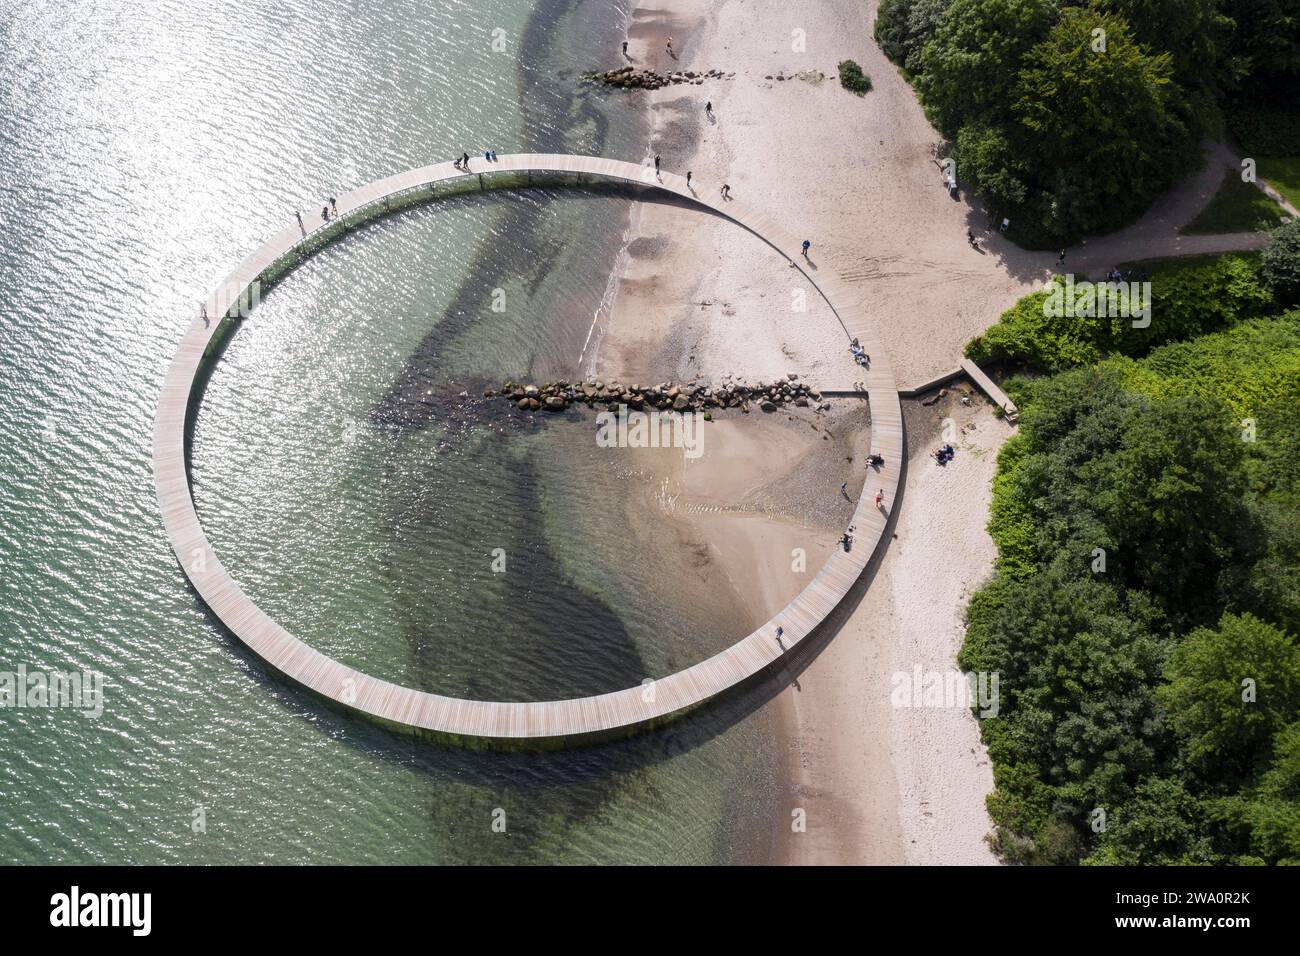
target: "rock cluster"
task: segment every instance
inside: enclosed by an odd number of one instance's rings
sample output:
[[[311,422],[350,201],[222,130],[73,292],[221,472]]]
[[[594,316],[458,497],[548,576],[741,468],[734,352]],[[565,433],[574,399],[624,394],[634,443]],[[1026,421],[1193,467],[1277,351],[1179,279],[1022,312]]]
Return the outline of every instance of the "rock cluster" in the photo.
[[[814,84],[818,84],[826,79],[826,74],[819,70],[804,70],[796,73],[787,75],[782,70],[775,74],[768,74],[763,79],[781,81],[799,79]]]
[[[683,412],[736,407],[747,413],[753,405],[766,412],[773,412],[783,405],[826,408],[818,391],[799,381],[797,375],[792,373],[775,382],[749,384],[728,379],[713,389],[697,383],[664,383],[648,386],[624,384],[593,379],[575,383],[556,381],[539,386],[505,382],[499,390],[487,389],[483,396],[490,398],[499,396],[524,411],[562,411],[574,404],[615,406],[621,403],[635,410],[650,408]]]
[[[652,90],[675,84],[702,84],[705,79],[721,79],[725,77],[721,70],[711,70],[703,72],[691,71],[670,71],[662,74],[650,69],[639,70],[631,66],[626,66],[619,69],[606,71],[597,71],[584,74],[584,79],[605,85],[629,89],[645,89]]]

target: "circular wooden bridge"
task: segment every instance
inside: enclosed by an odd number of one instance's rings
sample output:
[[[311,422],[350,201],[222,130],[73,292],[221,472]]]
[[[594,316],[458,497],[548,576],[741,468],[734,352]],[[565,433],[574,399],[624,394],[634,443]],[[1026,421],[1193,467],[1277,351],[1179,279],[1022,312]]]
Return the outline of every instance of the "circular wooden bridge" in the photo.
[[[771,667],[807,638],[847,594],[881,544],[897,490],[904,449],[901,409],[891,366],[858,298],[839,278],[813,271],[800,254],[800,244],[752,204],[723,197],[718,187],[694,189],[680,176],[631,163],[580,155],[516,154],[499,156],[495,162],[472,158],[468,172],[448,162],[413,169],[369,184],[337,198],[337,213],[327,222],[310,210],[306,227],[291,223],[248,257],[206,301],[201,315],[192,320],[166,374],[156,413],[153,468],[163,523],[179,562],[198,593],[227,628],[272,668],[299,684],[354,711],[396,728],[468,745],[550,747],[602,739],[657,725],[745,682]],[[264,283],[292,269],[298,262],[362,222],[401,208],[468,191],[532,186],[583,185],[611,182],[669,194],[710,210],[756,234],[798,268],[826,300],[850,337],[857,337],[872,361],[861,374],[870,404],[870,451],[884,456],[884,465],[867,481],[853,516],[855,545],[849,552],[839,547],[800,593],[771,620],[723,651],[688,668],[631,688],[594,696],[542,702],[505,702],[462,699],[420,691],[376,678],[325,656],[275,622],[250,599],[223,566],[201,527],[189,487],[186,450],[187,419],[201,397],[200,369]],[[883,506],[877,509],[874,495],[883,487]]]

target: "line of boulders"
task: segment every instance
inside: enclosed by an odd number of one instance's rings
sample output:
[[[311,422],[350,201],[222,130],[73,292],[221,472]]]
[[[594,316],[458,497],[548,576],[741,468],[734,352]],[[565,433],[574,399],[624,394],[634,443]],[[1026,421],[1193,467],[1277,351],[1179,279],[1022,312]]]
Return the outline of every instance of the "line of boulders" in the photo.
[[[748,414],[751,404],[766,412],[773,412],[782,406],[813,407],[821,410],[829,408],[819,391],[798,380],[798,375],[792,373],[773,383],[748,383],[726,379],[715,388],[695,383],[665,383],[647,386],[592,379],[581,382],[554,381],[539,385],[505,382],[499,390],[490,388],[483,393],[486,398],[500,397],[511,402],[521,411],[562,411],[575,404],[612,406],[623,404],[634,410],[649,408],[680,412],[703,411],[708,418],[710,409],[737,408]]]
[[[785,74],[783,70],[773,74],[766,74],[763,79],[780,81],[800,79],[810,83],[818,84],[826,79],[826,74],[820,70],[805,70],[792,74]]]
[[[726,74],[719,70],[698,71],[670,71],[662,73],[649,69],[639,69],[628,65],[619,69],[604,71],[594,71],[583,74],[583,80],[626,89],[659,89],[666,86],[680,84],[689,84],[700,85],[707,79],[720,79],[734,77],[734,73]]]

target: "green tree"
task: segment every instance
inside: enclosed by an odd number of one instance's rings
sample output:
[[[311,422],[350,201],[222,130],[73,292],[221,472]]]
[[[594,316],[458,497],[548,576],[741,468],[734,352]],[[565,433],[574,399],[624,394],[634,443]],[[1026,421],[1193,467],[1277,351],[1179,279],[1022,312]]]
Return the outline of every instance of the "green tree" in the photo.
[[[1016,120],[1010,140],[1024,156],[1024,162],[1036,172],[1042,194],[1036,204],[1043,226],[1055,235],[1070,237],[1115,226],[1117,219],[1134,215],[1191,163],[1192,141],[1172,106],[1176,93],[1169,54],[1150,55],[1136,42],[1122,18],[1069,7],[1044,40],[1029,51],[1012,94],[1012,110]],[[1099,48],[1096,31],[1104,31],[1104,49]]]
[[[1258,530],[1243,497],[1243,445],[1226,406],[1195,395],[1156,401],[1147,408],[1131,408],[1122,416],[1105,414],[1083,421],[1057,448],[1048,477],[1049,512],[1042,543],[1045,552],[1074,550],[1073,539],[1086,547],[1091,540],[1109,541],[1115,549],[1106,570],[1123,587],[1140,587],[1158,596],[1171,620],[1180,625],[1213,619],[1226,600],[1239,590],[1259,547]]]
[[[1108,813],[1107,826],[1099,838],[1097,849],[1083,862],[1091,864],[1116,865],[1178,865],[1222,863],[1206,831],[1205,808],[1178,778],[1155,777],[1144,781],[1137,788],[1133,799]]]
[[[928,42],[952,0],[882,0],[876,16],[875,36],[881,48],[891,60],[913,75],[922,69],[921,54],[924,45]]]
[[[1002,592],[1000,603],[980,611],[985,617],[972,655],[963,655],[963,666],[970,666],[976,656],[983,669],[999,672],[1001,701],[998,718],[984,721],[991,756],[998,762],[1036,767],[1038,785],[1018,777],[1017,790],[1001,803],[999,825],[1024,827],[1037,842],[1053,819],[1083,831],[1092,808],[1117,805],[1127,799],[1136,780],[1155,766],[1162,734],[1153,688],[1161,673],[1165,642],[1150,631],[1156,616],[1149,602],[1136,594],[1123,601],[1115,587],[1059,564]],[[1039,784],[1052,787],[1050,802],[1043,799]]]
[[[999,493],[1028,503],[1035,530],[1034,547],[1040,567],[1055,561],[1080,569],[1089,567],[1094,548],[1106,551],[1106,579],[1125,589],[1144,590],[1157,597],[1170,621],[1180,626],[1216,620],[1227,597],[1241,591],[1261,548],[1258,524],[1244,500],[1243,445],[1226,405],[1202,396],[1178,396],[1150,401],[1127,391],[1113,376],[1083,368],[1040,383],[1022,418],[1022,433],[1029,435],[1029,451],[1018,464],[1014,489]]]
[[[1023,206],[1032,194],[1029,184],[1032,172],[1022,161],[1002,128],[971,124],[962,127],[958,133],[953,155],[961,178],[999,210],[1016,210]]]
[[[1231,82],[1231,76],[1223,76],[1221,47],[1233,29],[1233,22],[1219,12],[1219,0],[1093,0],[1093,7],[1104,13],[1117,14],[1129,24],[1136,39],[1149,49],[1169,52],[1174,68],[1174,76],[1185,89],[1216,92]]]
[[[1278,732],[1273,741],[1274,760],[1269,770],[1263,774],[1259,785],[1239,811],[1239,819],[1249,830],[1248,842],[1251,854],[1267,862],[1300,865],[1300,722],[1295,722]]]
[[[1300,634],[1300,457],[1295,452],[1300,446],[1300,416],[1295,415],[1295,398],[1283,398],[1264,407],[1257,415],[1257,440],[1250,445],[1251,456],[1247,464],[1252,493],[1257,501],[1256,509],[1266,540],[1266,552],[1252,570],[1251,579],[1252,598],[1262,616],[1278,624],[1289,633]]]
[[[939,23],[930,42],[921,51],[921,76],[917,82],[926,106],[937,126],[951,137],[964,125],[981,132],[968,146],[970,149],[993,133],[986,124],[1005,121],[1011,88],[1015,83],[1024,54],[1045,37],[1058,12],[1054,0],[955,0]]]
[[[1300,0],[1221,0],[1221,11],[1234,25],[1224,41],[1222,57],[1228,70],[1240,83],[1242,90],[1253,97],[1270,98],[1278,102],[1294,102],[1295,96],[1300,95]]]
[[[1300,712],[1300,650],[1288,634],[1250,614],[1224,614],[1217,627],[1192,630],[1172,651],[1165,671],[1169,682],[1157,693],[1166,710],[1168,724],[1179,739],[1187,763],[1207,780],[1232,790],[1271,758],[1272,737]],[[1253,682],[1253,700],[1247,698],[1246,681]]]

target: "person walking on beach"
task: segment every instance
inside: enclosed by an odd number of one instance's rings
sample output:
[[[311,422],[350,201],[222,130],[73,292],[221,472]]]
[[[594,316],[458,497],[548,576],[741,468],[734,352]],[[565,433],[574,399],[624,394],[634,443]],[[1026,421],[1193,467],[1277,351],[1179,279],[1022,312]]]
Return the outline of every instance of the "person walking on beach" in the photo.
[[[875,504],[878,509],[882,509],[883,497],[883,487],[877,493],[875,497]]]
[[[848,498],[847,491],[847,481],[842,483],[841,488],[841,494]]]
[[[659,154],[656,154],[654,160],[655,170],[657,176],[660,171],[661,162],[661,158]]]
[[[691,185],[692,176],[692,172],[688,170],[686,177],[686,184],[689,189]]]
[[[628,41],[622,41],[622,53],[625,58],[628,58]]]
[[[330,210],[328,204],[327,204],[322,207],[321,215],[324,222],[328,222]]]
[[[329,204],[334,214],[337,215],[337,205],[335,197],[329,197]]]
[[[810,241],[805,239],[802,243],[802,253],[806,260],[807,259],[811,243]]]
[[[463,153],[461,159],[461,163],[463,168],[467,171],[469,170],[469,157],[468,153]]]
[[[730,188],[729,184],[724,183],[721,189],[721,195],[723,199],[730,199]]]
[[[672,45],[672,38],[670,35],[667,39],[666,47],[668,55],[675,58],[675,57]]]
[[[707,101],[705,107],[706,116],[712,116],[713,110],[711,101]]]

